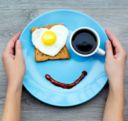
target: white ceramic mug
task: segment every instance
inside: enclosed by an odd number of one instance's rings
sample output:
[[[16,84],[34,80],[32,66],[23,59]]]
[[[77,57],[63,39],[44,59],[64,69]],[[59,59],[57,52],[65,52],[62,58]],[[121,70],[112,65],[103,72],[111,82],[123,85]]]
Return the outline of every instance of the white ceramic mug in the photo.
[[[75,53],[80,56],[85,57],[87,57],[95,54],[96,53],[97,53],[104,56],[105,55],[105,51],[99,47],[100,45],[100,38],[97,32],[93,29],[89,27],[81,27],[79,28],[74,31],[73,32],[70,37],[70,46],[74,53]],[[95,50],[88,54],[82,54],[76,51],[73,46],[72,43],[73,36],[74,36],[76,32],[80,31],[81,30],[88,30],[92,32],[95,36],[97,40],[97,48],[96,46]]]

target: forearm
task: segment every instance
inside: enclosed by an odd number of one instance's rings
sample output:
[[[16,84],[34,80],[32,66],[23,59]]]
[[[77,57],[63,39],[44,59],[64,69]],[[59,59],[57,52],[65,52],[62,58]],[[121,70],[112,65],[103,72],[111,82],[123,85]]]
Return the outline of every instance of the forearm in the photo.
[[[105,107],[104,115],[103,120],[104,121],[124,121],[124,102],[125,104],[124,97],[124,87],[122,86],[121,88],[117,89],[114,90],[110,88],[109,91],[108,97],[107,100]]]
[[[3,113],[2,121],[20,121],[20,113],[21,101],[21,97],[22,87],[19,88],[21,89],[16,90],[12,88],[8,88],[7,90],[6,101],[5,99],[5,104],[4,108]]]

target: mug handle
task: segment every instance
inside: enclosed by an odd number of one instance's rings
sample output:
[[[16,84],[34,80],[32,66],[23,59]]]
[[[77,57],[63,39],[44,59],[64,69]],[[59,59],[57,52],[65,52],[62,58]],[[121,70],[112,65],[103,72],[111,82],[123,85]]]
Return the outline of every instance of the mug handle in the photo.
[[[102,49],[100,47],[97,51],[97,53],[103,56],[105,56],[106,52]]]

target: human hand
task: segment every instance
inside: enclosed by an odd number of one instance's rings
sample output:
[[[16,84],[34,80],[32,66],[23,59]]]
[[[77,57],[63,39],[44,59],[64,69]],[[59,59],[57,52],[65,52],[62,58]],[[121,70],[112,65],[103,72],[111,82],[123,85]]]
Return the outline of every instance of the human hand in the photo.
[[[23,57],[21,44],[19,40],[18,41],[20,34],[20,32],[19,32],[13,36],[8,43],[3,53],[3,57],[2,58],[4,66],[8,81],[8,88],[15,89],[13,90],[21,89],[22,85],[22,79],[24,74],[25,68],[24,59]]]
[[[106,34],[108,35],[109,41],[107,41],[106,46],[106,61],[105,66],[107,74],[109,79],[110,89],[113,90],[118,91],[116,90],[123,89],[124,87],[124,81],[126,61],[126,53],[118,39],[107,29],[106,30]]]

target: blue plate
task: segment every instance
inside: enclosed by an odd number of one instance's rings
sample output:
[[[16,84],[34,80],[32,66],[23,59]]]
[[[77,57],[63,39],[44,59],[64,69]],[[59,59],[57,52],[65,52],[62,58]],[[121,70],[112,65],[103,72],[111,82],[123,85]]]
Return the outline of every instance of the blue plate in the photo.
[[[64,23],[67,28],[68,28],[70,32],[70,36],[72,32],[73,31],[77,28],[83,26],[91,27],[96,30],[99,35],[101,40],[101,44],[100,47],[104,49],[105,49],[105,43],[107,39],[107,37],[104,31],[100,25],[93,19],[87,15],[73,10],[58,9],[60,10],[54,10],[43,14],[35,19],[26,26],[22,33],[20,37],[21,42],[22,42],[24,58],[25,58],[26,68],[26,72],[25,74],[23,83],[26,89],[35,97],[41,101],[51,105],[65,107],[72,106],[80,104],[89,100],[99,93],[106,83],[107,82],[107,78],[104,67],[105,57],[96,54],[90,57],[80,57],[75,54],[74,54],[69,45],[69,36],[66,45],[67,45],[70,56],[70,60],[61,60],[51,61],[41,62],[39,63],[35,61],[34,52],[34,47],[31,40],[31,29],[34,27],[41,27],[49,24],[53,24]],[[88,74],[80,83],[71,89],[65,89],[55,86],[45,79],[45,74],[49,74],[57,80],[61,81],[59,82],[69,83],[73,82],[76,78],[80,76],[80,75],[83,70],[87,70]]]

